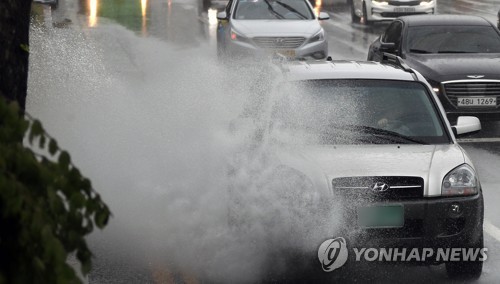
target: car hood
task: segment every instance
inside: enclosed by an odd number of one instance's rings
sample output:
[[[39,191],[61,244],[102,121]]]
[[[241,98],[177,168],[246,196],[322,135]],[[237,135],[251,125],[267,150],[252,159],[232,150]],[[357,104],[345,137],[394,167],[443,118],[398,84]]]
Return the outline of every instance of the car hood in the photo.
[[[233,28],[239,33],[244,36],[250,37],[261,36],[277,36],[281,37],[292,36],[300,36],[309,37],[318,32],[321,28],[317,20],[233,20],[232,23]]]
[[[500,54],[406,54],[406,61],[408,65],[421,73],[425,77],[440,82],[452,80],[472,79],[466,76],[485,76],[480,79],[500,79]]]
[[[453,169],[467,161],[461,148],[455,144],[448,144],[444,145],[346,145],[306,147],[296,152],[301,158],[294,163],[302,163],[301,167],[308,167],[308,169],[298,169],[306,173],[312,170],[321,171],[326,179],[328,187],[331,187],[332,179],[340,177],[371,176],[416,176],[424,179],[424,196],[439,196],[441,192],[441,183],[446,174]]]

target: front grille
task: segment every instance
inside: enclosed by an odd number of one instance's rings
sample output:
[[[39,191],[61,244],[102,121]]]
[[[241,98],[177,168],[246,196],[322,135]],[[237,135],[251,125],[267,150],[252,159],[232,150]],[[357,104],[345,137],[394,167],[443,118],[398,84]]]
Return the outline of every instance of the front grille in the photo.
[[[500,81],[476,81],[472,80],[470,81],[464,81],[443,83],[444,90],[445,94],[453,105],[457,107],[457,98],[460,97],[497,97],[497,106],[499,105],[500,101],[498,98],[500,95]]]
[[[386,200],[391,201],[410,199],[422,198],[424,191],[424,183],[422,178],[418,177],[415,177],[372,176],[368,177],[346,177],[333,179],[332,182],[334,193],[338,194],[347,199],[352,200],[373,202]],[[373,184],[378,182],[387,184],[389,187],[385,192],[377,192],[370,189]]]
[[[253,40],[257,46],[261,48],[274,49],[294,49],[299,47],[304,43],[305,39],[304,37],[254,37]]]
[[[405,2],[397,1],[388,1],[389,5],[394,6],[419,6],[421,1],[409,1]]]

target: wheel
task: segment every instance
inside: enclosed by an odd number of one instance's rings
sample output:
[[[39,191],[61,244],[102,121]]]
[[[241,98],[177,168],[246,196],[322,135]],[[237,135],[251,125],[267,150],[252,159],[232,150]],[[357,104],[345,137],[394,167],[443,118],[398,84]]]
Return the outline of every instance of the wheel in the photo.
[[[475,261],[467,261],[449,262],[445,263],[447,275],[450,279],[462,280],[464,279],[469,280],[478,279],[482,273],[483,261],[477,260]],[[481,230],[481,235],[479,241],[475,244],[469,247],[473,248],[477,248],[482,249],[484,246],[483,234]]]
[[[358,16],[355,12],[354,2],[353,4],[351,0],[351,18],[353,23],[360,23],[361,21],[361,17]]]

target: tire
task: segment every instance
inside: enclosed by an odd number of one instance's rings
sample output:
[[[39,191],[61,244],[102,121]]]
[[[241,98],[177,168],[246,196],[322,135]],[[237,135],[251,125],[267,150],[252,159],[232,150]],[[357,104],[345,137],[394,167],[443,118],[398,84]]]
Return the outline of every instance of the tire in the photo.
[[[354,4],[353,4],[351,0],[351,15],[352,23],[360,23],[361,21],[361,17],[357,16],[355,12]]]
[[[447,275],[450,279],[461,280],[472,280],[480,278],[482,273],[483,261],[467,261],[449,262],[445,263]],[[480,240],[476,244],[468,247],[475,248],[483,248],[484,246],[483,233],[481,233]]]

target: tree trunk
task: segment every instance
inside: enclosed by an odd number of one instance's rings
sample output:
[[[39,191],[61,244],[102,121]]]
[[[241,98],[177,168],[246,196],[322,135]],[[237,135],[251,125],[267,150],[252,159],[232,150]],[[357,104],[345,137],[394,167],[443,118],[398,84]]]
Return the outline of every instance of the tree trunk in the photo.
[[[17,101],[22,110],[24,110],[27,93],[28,63],[29,53],[29,31],[31,4],[32,0],[0,0],[0,96],[5,97],[8,99]]]

